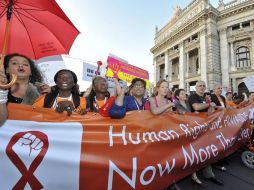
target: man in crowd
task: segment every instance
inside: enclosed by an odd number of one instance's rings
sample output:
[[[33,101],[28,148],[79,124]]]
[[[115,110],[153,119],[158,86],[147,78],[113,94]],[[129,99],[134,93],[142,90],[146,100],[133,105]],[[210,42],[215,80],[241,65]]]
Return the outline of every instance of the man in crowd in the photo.
[[[226,95],[226,105],[228,109],[232,109],[237,108],[237,106],[234,102],[233,100],[233,96],[232,92],[227,92]]]
[[[216,108],[220,110],[225,109],[226,107],[226,101],[224,96],[222,96],[222,86],[220,84],[216,84],[214,87],[214,92],[215,93],[211,94],[211,101],[215,103],[216,104]]]
[[[206,85],[204,81],[197,81],[196,86],[196,90],[194,94],[190,95],[189,100],[188,100],[191,107],[192,112],[208,112],[210,108],[212,109],[216,107],[216,106],[212,101],[211,103],[211,98],[207,96],[205,96]],[[214,175],[216,174],[214,174],[211,166],[208,166],[203,169],[203,174],[205,178],[209,180],[218,185],[223,185],[223,182]]]

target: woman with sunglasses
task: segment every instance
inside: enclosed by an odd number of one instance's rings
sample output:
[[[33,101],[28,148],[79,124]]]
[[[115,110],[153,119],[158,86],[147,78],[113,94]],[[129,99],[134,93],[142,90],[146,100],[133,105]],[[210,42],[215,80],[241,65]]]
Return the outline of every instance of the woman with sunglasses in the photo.
[[[134,78],[131,83],[130,87],[129,88],[130,93],[129,97],[124,95],[128,92],[128,88],[124,88],[118,93],[114,103],[113,104],[109,111],[109,115],[113,118],[122,118],[125,116],[126,112],[136,110],[143,110],[148,109],[147,103],[148,103],[146,98],[144,98],[145,93],[146,81],[140,78]]]

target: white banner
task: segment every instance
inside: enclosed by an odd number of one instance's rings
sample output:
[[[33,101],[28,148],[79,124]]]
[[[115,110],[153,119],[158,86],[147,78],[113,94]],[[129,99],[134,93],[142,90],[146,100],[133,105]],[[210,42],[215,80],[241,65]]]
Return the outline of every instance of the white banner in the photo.
[[[50,86],[51,86],[55,85],[54,78],[55,74],[60,70],[62,69],[66,69],[66,66],[61,56],[52,56],[50,57],[44,58],[37,61],[36,64],[40,70],[43,76],[44,82]]]
[[[14,189],[33,189],[62,190],[79,189],[80,158],[82,133],[83,129],[81,124],[72,122],[62,123],[35,122],[29,121],[22,121],[8,120],[0,129],[0,137],[1,141],[0,146],[0,173],[1,189],[5,190]]]

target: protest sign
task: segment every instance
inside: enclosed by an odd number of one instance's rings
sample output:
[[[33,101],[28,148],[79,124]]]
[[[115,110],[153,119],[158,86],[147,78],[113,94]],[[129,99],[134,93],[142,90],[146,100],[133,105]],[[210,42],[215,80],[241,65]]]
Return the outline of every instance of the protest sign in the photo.
[[[109,55],[107,60],[108,66],[107,76],[110,77],[114,77],[114,72],[117,74],[118,78],[129,83],[135,78],[140,78],[145,80],[147,85],[145,86],[148,88],[150,84],[149,81],[149,76],[148,71],[145,70],[132,65],[127,63],[127,62],[115,56],[111,55]]]
[[[55,85],[54,78],[55,74],[60,70],[62,69],[66,69],[66,66],[61,56],[50,56],[52,57],[43,58],[37,61],[36,64],[38,67],[43,76],[43,82],[51,86]]]
[[[95,75],[96,69],[97,71],[97,66],[90,64],[84,62],[83,65],[83,79],[84,81],[88,81],[92,82],[92,79]]]

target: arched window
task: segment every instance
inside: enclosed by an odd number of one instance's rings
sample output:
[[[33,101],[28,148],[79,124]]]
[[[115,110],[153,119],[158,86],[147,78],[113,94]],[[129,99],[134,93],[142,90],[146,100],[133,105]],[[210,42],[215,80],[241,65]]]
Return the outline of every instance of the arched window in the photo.
[[[244,46],[240,47],[236,50],[236,68],[241,68],[241,69],[250,67],[251,66],[250,57],[250,53],[249,48],[248,48]]]
[[[238,87],[238,93],[240,96],[243,92],[248,93],[249,93],[249,91],[244,82],[243,82],[239,84]]]

